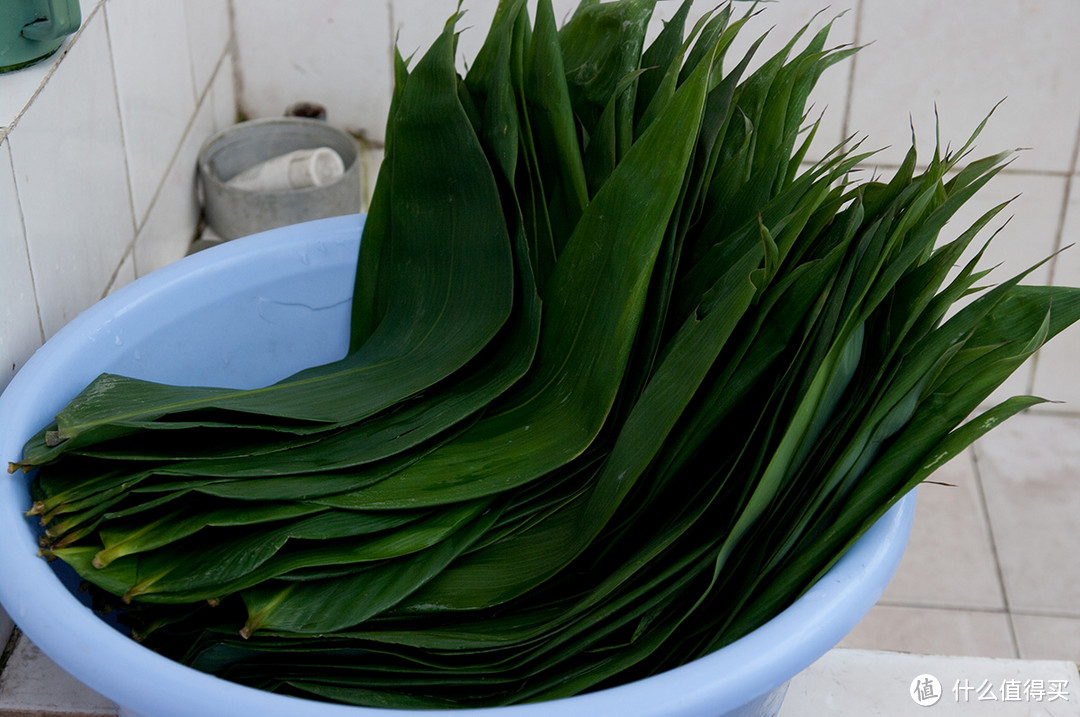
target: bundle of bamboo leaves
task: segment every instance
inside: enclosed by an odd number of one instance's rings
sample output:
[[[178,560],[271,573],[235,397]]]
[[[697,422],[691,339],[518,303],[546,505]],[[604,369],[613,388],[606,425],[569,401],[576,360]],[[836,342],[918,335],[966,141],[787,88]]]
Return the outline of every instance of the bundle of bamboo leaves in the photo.
[[[997,206],[951,242],[937,242],[941,227],[1008,161],[1008,152],[966,163],[972,141],[955,152],[937,152],[920,172],[913,148],[890,180],[854,183],[851,170],[868,156],[845,144],[814,165],[802,162],[816,129],[805,120],[806,100],[820,73],[855,50],[826,47],[828,27],[748,70],[759,41],[740,59],[726,54],[748,17],[723,6],[688,29],[689,0],[646,49],[644,38],[655,0],[585,1],[560,29],[547,0],[530,21],[523,0],[503,0],[476,61],[462,78],[455,69],[455,19],[413,67],[398,56],[385,157],[362,235],[347,357],[256,390],[161,385],[107,374],[96,380],[26,446],[22,468],[36,468],[33,510],[45,524],[44,552],[68,563],[101,593],[118,596],[135,637],[176,660],[259,688],[354,704],[409,707],[492,705],[561,697],[656,673],[717,649],[769,620],[810,586],[895,501],[995,424],[1041,399],[1016,397],[967,420],[990,393],[1046,340],[1080,317],[1080,289],[1021,286],[1020,277],[971,294],[986,271],[959,260],[976,235],[1004,208]]]

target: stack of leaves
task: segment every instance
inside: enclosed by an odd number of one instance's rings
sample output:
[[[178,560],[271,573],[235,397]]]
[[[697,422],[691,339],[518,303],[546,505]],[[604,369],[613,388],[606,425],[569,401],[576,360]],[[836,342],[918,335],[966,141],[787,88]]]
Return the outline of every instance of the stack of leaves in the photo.
[[[364,705],[423,707],[505,704],[571,695],[656,673],[717,649],[767,621],[809,587],[891,505],[991,426],[1040,400],[1017,397],[966,420],[1003,380],[1049,338],[1080,317],[1080,289],[1023,286],[1015,279],[976,292],[984,271],[960,259],[977,233],[1003,209],[997,206],[951,242],[938,242],[941,227],[1008,161],[1008,152],[965,164],[972,141],[956,152],[937,152],[920,172],[913,148],[890,180],[854,183],[851,170],[867,156],[844,143],[814,165],[803,162],[816,126],[806,121],[806,100],[820,73],[855,50],[826,47],[828,27],[803,42],[803,34],[749,71],[759,39],[742,58],[726,55],[747,19],[725,6],[688,28],[689,0],[646,48],[654,0],[585,1],[560,29],[546,0],[531,22],[523,0],[503,0],[476,61],[462,78],[455,69],[455,18],[414,67],[398,56],[386,151],[360,247],[348,356],[257,390],[169,386],[103,374],[26,446],[22,468],[39,467],[32,489],[46,548],[103,592],[119,597],[135,637],[176,660],[263,689]]]

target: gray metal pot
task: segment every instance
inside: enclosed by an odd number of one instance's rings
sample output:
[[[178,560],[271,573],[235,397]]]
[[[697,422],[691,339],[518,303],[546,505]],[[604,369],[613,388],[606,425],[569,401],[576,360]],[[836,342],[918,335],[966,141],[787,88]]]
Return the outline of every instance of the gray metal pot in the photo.
[[[223,239],[231,239],[265,230],[310,220],[361,212],[362,206],[362,185],[358,146],[351,136],[318,120],[290,117],[260,119],[239,123],[216,134],[203,145],[198,157],[198,169],[205,219],[210,228]],[[255,191],[231,187],[225,183],[238,174],[262,162],[298,149],[311,149],[324,146],[331,148],[341,156],[345,166],[344,176],[329,185],[282,191]]]

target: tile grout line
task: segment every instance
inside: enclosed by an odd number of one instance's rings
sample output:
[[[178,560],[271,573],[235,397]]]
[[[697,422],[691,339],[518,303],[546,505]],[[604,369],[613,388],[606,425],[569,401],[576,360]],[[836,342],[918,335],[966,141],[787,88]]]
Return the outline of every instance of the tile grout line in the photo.
[[[234,0],[227,0],[227,8],[229,28],[229,34],[226,46],[226,54],[230,56],[231,70],[234,93],[232,122],[237,122],[240,118],[241,110],[240,106],[243,88],[243,74],[239,57],[239,42],[236,30],[236,10]]]
[[[187,66],[192,96],[198,106],[200,91],[197,85],[195,64],[196,64],[195,56],[192,52],[193,31],[191,25],[191,18],[190,13],[185,10],[184,15],[185,42],[187,50],[188,59]],[[216,65],[215,70],[210,77],[216,76]]]
[[[132,215],[136,225],[132,238],[125,250],[124,257],[131,256],[133,268],[136,278],[140,277],[135,249],[140,232],[156,206],[165,185],[194,126],[197,118],[207,101],[211,101],[211,91],[232,48],[227,42],[225,47],[218,59],[206,85],[196,99],[193,111],[181,136],[175,147],[159,183],[150,199],[144,220],[140,225],[134,217],[133,198],[132,202]],[[105,291],[106,296],[115,282],[125,261],[121,260],[117,266]],[[125,164],[126,162],[126,144],[125,146]]]
[[[1048,610],[1032,610],[998,607],[988,607],[942,603],[922,602],[907,600],[894,600],[882,599],[876,604],[887,607],[900,608],[919,610],[933,610],[949,612],[962,612],[992,615],[1007,615],[1029,617],[1034,617],[1080,621],[1080,612],[1067,612]]]
[[[887,600],[883,599],[878,601],[878,605],[889,607],[924,610],[935,610],[951,612],[965,612],[995,615],[1004,615],[1008,611],[1002,607],[986,607],[970,606],[942,603],[921,603],[908,600]]]
[[[1065,612],[1049,610],[1033,609],[1014,609],[1010,612],[1015,616],[1048,618],[1080,621],[1080,612]]]
[[[1016,177],[1039,177],[1071,180],[1076,172],[1071,170],[1015,169],[1007,166],[1001,170],[1000,174]],[[893,162],[868,162],[857,165],[864,170],[869,168],[885,170],[896,170],[901,166]],[[800,164],[806,167],[814,167],[819,161],[811,160],[805,160]],[[916,163],[916,169],[923,171],[927,169],[927,165]],[[1079,165],[1076,170],[1080,171]]]
[[[125,262],[127,255],[132,252],[133,243],[139,229],[138,220],[135,215],[131,168],[128,153],[128,146],[125,123],[120,105],[120,94],[117,80],[116,65],[112,43],[110,25],[108,19],[108,13],[103,7],[102,16],[109,58],[110,76],[114,93],[117,124],[120,133],[122,153],[126,178],[128,204],[132,225],[132,240],[125,249],[120,260],[117,264],[105,285],[102,296],[107,295],[110,289],[114,285]],[[134,268],[134,254],[132,260]]]
[[[22,633],[16,624],[14,625],[7,641],[0,653],[0,674],[1,676],[8,663],[11,656],[14,652]]]
[[[43,321],[41,317],[40,303],[38,297],[38,289],[32,261],[30,255],[25,220],[25,213],[22,207],[22,201],[19,195],[19,187],[15,170],[15,161],[9,136],[0,141],[0,148],[6,142],[12,181],[15,194],[15,199],[23,242],[23,248],[30,276],[30,281],[33,294],[35,310],[41,343],[44,343],[46,339]]]
[[[1080,121],[1078,121],[1074,144],[1067,174],[1065,175],[1064,192],[1058,217],[1051,260],[1048,270],[1047,284],[1051,287],[1055,285],[1059,255],[1063,248],[1062,244],[1065,234],[1065,229],[1074,178],[1078,170],[1078,158],[1080,158]],[[1033,394],[1042,351],[1036,351],[1031,358],[1032,363],[1028,376],[1027,393]]]
[[[1073,176],[1070,170],[1015,169],[1007,166],[1000,171],[1000,174],[1018,177],[1022,176],[1052,178],[1069,180]],[[870,163],[861,166],[870,166],[876,168],[893,170],[898,169],[900,165],[892,162],[883,162],[881,163]],[[926,170],[928,165],[920,164],[916,163],[916,168],[920,170]]]
[[[1076,174],[1080,169],[1080,134],[1080,120],[1078,124],[1068,170],[1065,179],[1064,195],[1058,219],[1054,248],[1055,253],[1061,251],[1064,238],[1065,228],[1073,181]],[[1051,265],[1049,283],[1053,286],[1056,272],[1057,264],[1057,256]]]
[[[67,57],[96,15],[100,14],[104,18],[104,0],[99,0],[87,16],[82,20],[78,29],[70,37],[37,88],[23,107],[16,115],[9,125],[0,129],[0,143],[7,142],[12,176],[14,184],[16,202],[19,212],[19,219],[22,229],[23,241],[34,299],[40,338],[42,343],[47,339],[41,314],[37,283],[29,250],[29,243],[26,230],[25,215],[19,193],[19,184],[15,170],[15,161],[11,141],[14,130],[19,121],[40,95],[44,88],[50,81],[61,64]],[[119,265],[109,281],[110,286],[119,270]],[[111,43],[110,45],[110,64],[111,62]],[[105,35],[108,39],[107,27]]]
[[[105,0],[98,0],[87,16],[81,20],[79,27],[65,41],[61,48],[57,51],[56,55],[50,58],[51,65],[30,97],[7,126],[0,126],[0,141],[11,135],[21,118],[38,97],[81,36],[91,20],[103,6]]]
[[[852,101],[854,95],[855,75],[859,54],[856,52],[850,59],[848,70],[847,91],[841,128],[841,137],[844,142],[849,138]],[[854,32],[852,45],[857,48],[861,37],[864,0],[858,0],[855,7],[854,22]]]
[[[995,571],[1001,592],[1005,616],[1008,628],[1009,638],[1014,657],[1020,659],[1019,643],[1007,587],[1005,581],[993,525],[988,507],[978,455],[978,445],[972,447],[970,458],[975,476],[974,485],[986,526],[986,536],[994,562]]]

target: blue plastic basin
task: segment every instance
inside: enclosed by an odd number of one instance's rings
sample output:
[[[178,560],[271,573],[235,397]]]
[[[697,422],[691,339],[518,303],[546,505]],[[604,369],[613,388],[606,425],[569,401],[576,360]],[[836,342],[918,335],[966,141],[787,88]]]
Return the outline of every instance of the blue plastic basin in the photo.
[[[301,369],[341,358],[347,349],[349,308],[363,216],[348,216],[290,226],[230,242],[186,258],[126,286],[81,314],[36,352],[0,397],[0,459],[18,461],[23,444],[102,371],[174,383],[252,387],[276,381]],[[890,580],[906,546],[914,511],[914,492],[895,506],[816,585],[788,609],[755,632],[717,652],[666,673],[615,688],[563,700],[505,708],[458,711],[463,716],[551,717],[570,715],[625,717],[742,717],[775,715],[789,680],[838,643],[872,607]],[[22,514],[30,507],[26,476],[21,474],[0,480],[0,602],[22,630],[47,655],[80,681],[117,703],[124,714],[163,717],[258,715],[262,717],[428,717],[432,713],[358,708],[295,699],[244,687],[189,669],[149,651],[103,622],[68,588],[53,567],[38,556],[36,525]]]

